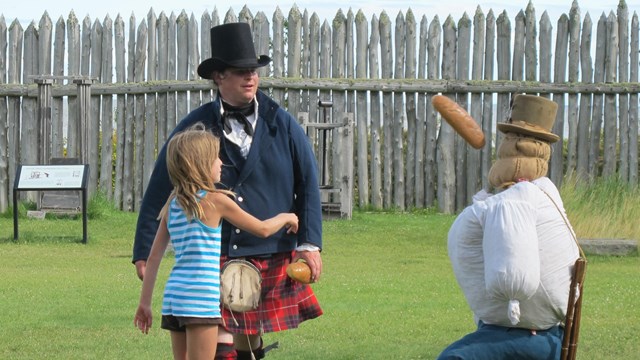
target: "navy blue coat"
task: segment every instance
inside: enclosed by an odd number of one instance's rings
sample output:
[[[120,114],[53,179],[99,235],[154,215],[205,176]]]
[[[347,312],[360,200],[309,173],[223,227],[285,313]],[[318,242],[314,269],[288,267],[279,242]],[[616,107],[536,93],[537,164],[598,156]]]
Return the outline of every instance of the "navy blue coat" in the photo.
[[[271,254],[292,251],[298,244],[309,243],[322,248],[322,218],[316,161],[307,137],[302,128],[293,117],[262,92],[258,91],[257,95],[259,116],[250,151],[246,159],[241,156],[237,147],[223,136],[220,118],[220,99],[208,103],[189,113],[176,127],[170,136],[200,121],[221,139],[220,157],[223,163],[221,181],[216,187],[234,191],[239,206],[259,219],[266,219],[283,212],[295,212],[300,220],[298,234],[287,234],[284,229],[266,239],[256,237],[233,226],[227,222],[223,222],[222,233],[222,253],[234,257]],[[145,192],[139,213],[133,250],[133,262],[147,259],[159,224],[157,218],[172,189],[166,165],[166,142],[158,155],[153,172]]]

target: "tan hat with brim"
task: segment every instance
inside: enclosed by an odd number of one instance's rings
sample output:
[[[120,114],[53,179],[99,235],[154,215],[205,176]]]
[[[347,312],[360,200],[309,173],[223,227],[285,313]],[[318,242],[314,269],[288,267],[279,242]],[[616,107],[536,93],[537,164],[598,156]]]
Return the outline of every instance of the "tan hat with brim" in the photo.
[[[511,115],[508,122],[497,124],[497,129],[504,133],[516,133],[531,136],[551,143],[556,142],[560,139],[557,135],[551,132],[557,113],[558,105],[553,101],[543,97],[531,95],[518,94],[514,96],[511,108]]]

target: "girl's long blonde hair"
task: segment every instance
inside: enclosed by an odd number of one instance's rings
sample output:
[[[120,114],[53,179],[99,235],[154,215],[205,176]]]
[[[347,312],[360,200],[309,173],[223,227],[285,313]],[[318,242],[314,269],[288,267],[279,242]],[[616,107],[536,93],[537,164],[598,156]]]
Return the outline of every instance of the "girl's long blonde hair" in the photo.
[[[232,195],[229,191],[216,189],[212,175],[214,163],[219,156],[220,142],[218,138],[205,128],[200,122],[174,135],[168,143],[166,151],[166,162],[170,180],[174,188],[159,216],[161,219],[167,212],[170,203],[175,197],[189,220],[194,218],[203,219],[205,215],[201,203],[206,200],[199,197],[197,193],[201,190],[209,192],[223,192]]]

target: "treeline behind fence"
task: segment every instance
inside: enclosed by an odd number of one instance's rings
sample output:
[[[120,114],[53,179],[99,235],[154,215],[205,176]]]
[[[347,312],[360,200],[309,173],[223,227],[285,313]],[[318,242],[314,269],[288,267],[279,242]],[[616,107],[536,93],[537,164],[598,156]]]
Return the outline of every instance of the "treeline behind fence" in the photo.
[[[512,19],[505,13],[484,12],[479,6],[471,19],[466,13],[457,22],[451,17],[416,18],[411,9],[391,19],[384,11],[377,15],[338,11],[334,19],[321,21],[316,14],[293,7],[286,18],[278,8],[270,21],[262,11],[254,15],[246,6],[236,15],[231,8],[221,20],[217,10],[200,16],[149,12],[139,23],[133,14],[126,23],[122,17],[79,21],[72,11],[66,21],[61,17],[54,25],[47,13],[24,29],[16,20],[7,28],[4,17],[0,15],[0,210],[5,211],[12,200],[13,181],[18,164],[48,164],[51,158],[72,157],[90,164],[90,194],[100,190],[120,208],[131,212],[138,209],[158,151],[175,125],[185,114],[216,96],[211,82],[199,79],[195,71],[201,60],[210,57],[209,28],[220,23],[241,21],[251,23],[258,54],[270,54],[273,64],[260,70],[262,88],[302,121],[338,123],[351,118],[355,124],[353,136],[310,136],[322,167],[328,169],[329,182],[339,182],[350,176],[355,206],[381,209],[436,208],[450,214],[466,206],[475,192],[488,185],[486,177],[501,135],[495,133],[495,122],[507,120],[512,93],[527,93],[547,96],[560,104],[554,132],[565,135],[563,141],[554,144],[549,177],[559,186],[566,174],[575,174],[582,180],[616,176],[634,186],[638,184],[638,78],[639,26],[636,12],[631,17],[625,2],[621,0],[617,8],[593,21],[589,13],[582,15],[577,1],[554,24],[545,11],[538,19],[532,2]],[[466,145],[432,108],[430,98],[439,92],[451,97],[468,110],[482,128],[488,141],[483,149],[476,150]],[[329,116],[323,116],[318,100],[331,101]],[[345,140],[352,141],[353,158],[344,156]],[[345,168],[343,161],[353,161],[353,175],[339,172]]]

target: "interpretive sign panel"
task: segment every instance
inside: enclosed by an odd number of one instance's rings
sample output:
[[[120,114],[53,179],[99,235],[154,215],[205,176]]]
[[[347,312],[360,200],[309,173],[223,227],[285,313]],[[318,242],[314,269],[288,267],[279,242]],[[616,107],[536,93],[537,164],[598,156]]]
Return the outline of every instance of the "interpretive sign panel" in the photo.
[[[86,165],[22,165],[18,170],[19,174],[16,178],[16,188],[20,190],[33,189],[43,190],[46,189],[81,189],[85,178]]]

